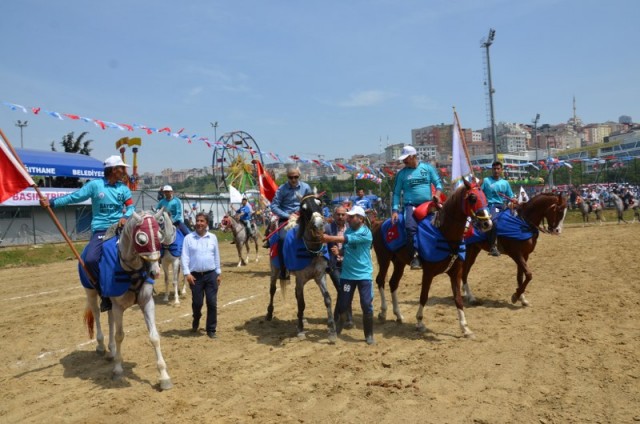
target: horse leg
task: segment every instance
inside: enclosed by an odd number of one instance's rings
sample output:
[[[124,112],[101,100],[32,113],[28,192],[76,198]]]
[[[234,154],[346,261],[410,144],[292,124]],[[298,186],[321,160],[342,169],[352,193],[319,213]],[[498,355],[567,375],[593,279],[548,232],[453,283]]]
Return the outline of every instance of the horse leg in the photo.
[[[460,289],[463,269],[463,262],[458,258],[448,273],[450,278],[452,293],[457,310],[458,320],[459,324],[464,336],[468,338],[473,338],[474,336],[473,332],[468,327],[463,307],[464,306]]]
[[[149,339],[154,348],[156,355],[156,363],[159,374],[160,390],[168,390],[173,387],[170,376],[167,371],[167,367],[160,348],[160,337],[156,327],[155,318],[155,304],[152,295],[153,286],[145,282],[138,297],[138,303],[144,316],[146,325],[149,332]],[[120,354],[120,350],[118,347],[118,354]]]
[[[257,236],[254,235],[253,239],[254,243],[255,250],[256,254],[256,257],[255,262],[258,263],[259,261],[259,249]]]
[[[423,266],[422,278],[421,291],[418,310],[416,314],[416,329],[421,332],[426,332],[426,327],[423,322],[423,311],[426,304],[428,300],[428,296],[431,284],[434,276]]]
[[[316,277],[314,278],[319,288],[323,298],[325,306],[327,310],[328,320],[327,324],[329,333],[329,342],[333,344],[337,339],[337,335],[336,326],[332,309],[332,304],[331,297],[326,285],[326,275],[325,271],[326,267],[325,263],[317,273],[316,271]]]
[[[270,282],[270,301],[268,307],[266,318],[267,321],[271,321],[273,317],[274,307],[274,298],[276,291],[276,283],[278,278],[279,270],[272,264],[270,268],[271,269]]]
[[[468,305],[474,305],[479,303],[473,294],[468,283],[468,278],[470,271],[476,260],[478,255],[481,250],[481,247],[479,243],[475,243],[473,244],[467,245],[466,259],[463,263],[462,277],[462,284],[463,296],[466,301]]]
[[[98,300],[98,295],[96,290],[85,288],[86,298],[86,307],[91,313],[93,317],[93,322],[87,321],[87,325],[92,327],[88,328],[90,337],[93,337],[93,325],[95,325],[95,332],[97,345],[96,348],[96,353],[102,356],[104,356],[109,360],[113,359],[115,348],[114,343],[111,341],[113,333],[110,331],[110,340],[108,348],[108,352],[104,342],[104,336],[101,325],[101,315]]]
[[[113,322],[115,329],[115,341],[116,345],[114,361],[114,367],[112,373],[112,380],[119,380],[123,374],[121,346],[124,338],[123,321],[123,316],[124,310],[118,302],[113,302],[112,310],[110,311],[113,315]]]
[[[296,272],[296,286],[295,291],[298,311],[297,316],[298,321],[297,324],[298,337],[301,339],[305,339],[304,324],[304,311],[306,306],[304,298],[304,286],[305,282],[303,282],[301,277]]]
[[[236,245],[239,261],[237,267],[242,267],[240,266],[245,265],[244,260],[242,256],[242,244],[239,239],[236,238]]]
[[[524,296],[525,291],[528,284],[532,279],[532,273],[527,264],[528,255],[526,256],[521,255],[516,258],[513,258],[518,268],[518,276],[517,274],[518,286],[516,292],[511,296],[511,301],[514,305],[519,299],[521,301],[523,306],[529,306],[529,303]],[[522,278],[524,275],[524,281]]]
[[[390,259],[376,253],[379,267],[378,273],[376,277],[376,282],[380,296],[380,304],[381,302],[380,311],[377,318],[384,323],[386,320],[387,306],[384,288],[385,288],[385,282],[386,276],[390,263]]]
[[[180,259],[177,257],[171,256],[172,260],[172,275],[173,279],[174,297],[174,305],[177,306],[180,304],[179,285],[180,263]]]
[[[404,323],[404,318],[400,310],[397,290],[405,269],[405,263],[398,258],[393,261],[394,266],[394,270],[390,278],[389,283],[392,298],[392,302],[393,312],[396,317],[396,322],[400,323]]]
[[[163,300],[164,302],[168,302],[169,300],[169,267],[170,267],[169,260],[168,258],[169,254],[166,254],[167,257],[163,257],[162,266],[164,276],[165,286],[165,292]]]

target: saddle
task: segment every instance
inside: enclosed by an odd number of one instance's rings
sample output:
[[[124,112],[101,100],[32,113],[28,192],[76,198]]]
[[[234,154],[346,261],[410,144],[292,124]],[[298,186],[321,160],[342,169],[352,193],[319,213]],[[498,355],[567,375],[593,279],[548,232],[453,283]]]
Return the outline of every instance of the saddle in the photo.
[[[99,263],[99,268],[98,283],[101,289],[101,295],[104,297],[115,297],[123,295],[131,286],[133,282],[145,281],[153,284],[154,282],[144,271],[135,275],[129,274],[121,267],[119,258],[118,245],[119,237],[112,236],[107,240],[103,242],[103,247],[102,256]],[[79,275],[82,286],[89,289],[94,289],[82,266],[78,264]],[[81,254],[83,261],[86,256],[86,247]]]

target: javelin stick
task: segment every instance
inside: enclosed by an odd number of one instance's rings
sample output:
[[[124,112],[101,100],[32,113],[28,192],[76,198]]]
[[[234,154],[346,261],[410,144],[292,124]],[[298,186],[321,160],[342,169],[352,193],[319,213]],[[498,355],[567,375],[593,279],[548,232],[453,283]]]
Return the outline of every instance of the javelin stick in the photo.
[[[85,272],[89,280],[95,289],[97,287],[95,277],[90,273],[80,255],[54,213],[50,206],[47,206],[46,209],[58,230],[63,237],[74,254]],[[24,164],[12,145],[4,133],[0,128],[0,135],[3,139],[5,143],[10,150],[14,157],[25,170],[28,173]],[[32,187],[37,193],[40,199],[44,199],[46,198],[40,190],[37,184],[33,184]]]

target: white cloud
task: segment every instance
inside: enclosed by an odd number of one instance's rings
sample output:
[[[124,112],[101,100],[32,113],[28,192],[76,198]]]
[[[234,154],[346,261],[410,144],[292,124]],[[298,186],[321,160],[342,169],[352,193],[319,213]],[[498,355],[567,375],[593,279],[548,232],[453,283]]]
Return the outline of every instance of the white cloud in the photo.
[[[382,103],[393,96],[392,94],[383,91],[377,90],[368,90],[357,93],[351,94],[347,100],[338,103],[339,106],[344,107],[367,107],[377,105]]]

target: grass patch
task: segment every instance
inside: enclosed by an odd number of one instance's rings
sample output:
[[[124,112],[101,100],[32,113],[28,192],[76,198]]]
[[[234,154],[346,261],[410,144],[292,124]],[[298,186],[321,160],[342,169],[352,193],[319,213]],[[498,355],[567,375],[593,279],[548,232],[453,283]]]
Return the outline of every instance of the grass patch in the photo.
[[[5,247],[0,250],[0,268],[31,266],[46,264],[68,260],[76,260],[75,256],[69,247],[66,243],[59,243],[57,244],[50,244],[10,247]],[[80,251],[84,248],[86,242],[75,243],[75,247]]]

